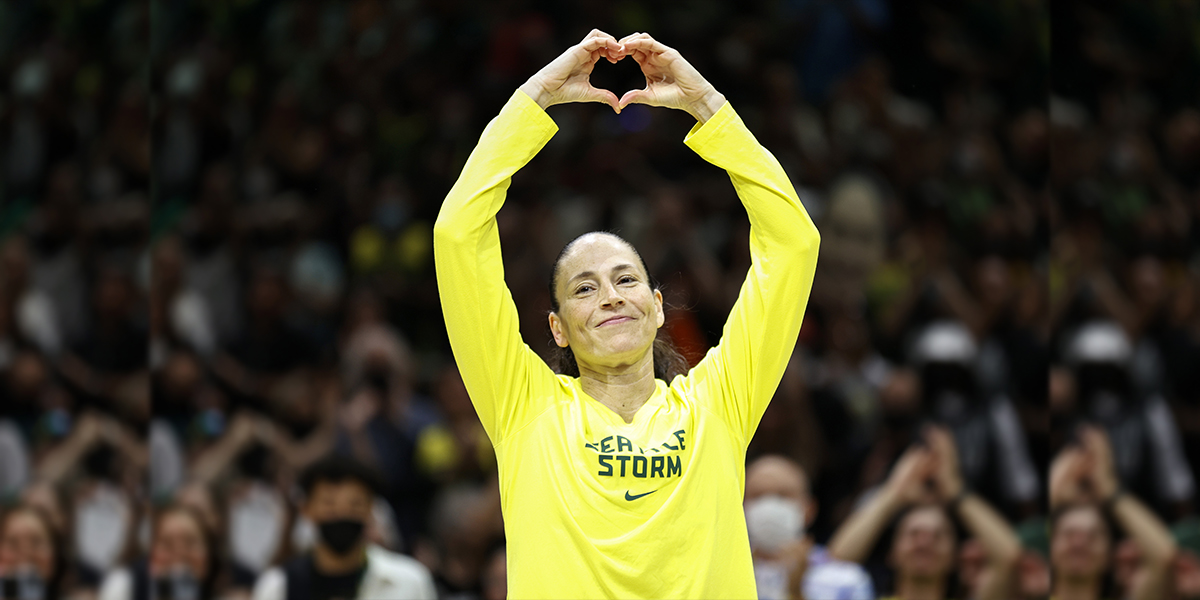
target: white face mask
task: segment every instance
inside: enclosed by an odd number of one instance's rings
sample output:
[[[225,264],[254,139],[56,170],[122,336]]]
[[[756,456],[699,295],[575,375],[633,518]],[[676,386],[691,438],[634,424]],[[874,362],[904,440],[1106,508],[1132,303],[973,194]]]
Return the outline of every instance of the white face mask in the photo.
[[[805,517],[803,508],[795,502],[776,495],[767,495],[748,502],[745,507],[746,518],[750,543],[751,547],[768,553],[777,552],[789,542],[800,539],[804,536]]]

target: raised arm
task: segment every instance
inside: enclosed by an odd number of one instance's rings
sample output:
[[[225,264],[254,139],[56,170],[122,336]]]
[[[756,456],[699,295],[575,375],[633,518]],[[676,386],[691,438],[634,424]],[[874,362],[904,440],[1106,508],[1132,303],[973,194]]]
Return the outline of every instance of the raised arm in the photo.
[[[537,414],[535,403],[556,381],[548,366],[521,340],[516,307],[504,280],[499,234],[495,217],[503,204],[513,174],[531,160],[558,130],[543,108],[564,102],[599,101],[616,108],[616,95],[592,87],[588,79],[594,65],[601,57],[615,61],[618,45],[614,37],[594,30],[582,42],[572,47],[532,77],[512,97],[484,131],[458,179],[444,201],[434,228],[434,248],[439,292],[450,343],[464,382],[483,425],[495,445],[503,442],[505,434]]]
[[[834,534],[828,546],[829,553],[839,560],[861,563],[869,556],[879,537],[899,512],[910,505],[932,500],[924,484],[936,465],[934,458],[930,450],[920,447],[912,447],[903,454],[891,472],[887,481],[866,503],[847,518]]]
[[[927,432],[926,437],[934,453],[937,475],[935,481],[941,501],[950,503],[950,507],[968,530],[983,545],[987,558],[987,564],[973,591],[974,597],[983,600],[1000,600],[1011,597],[1011,587],[1015,567],[1021,555],[1021,545],[1015,533],[1005,520],[982,498],[964,489],[955,446],[950,433],[939,427],[933,427]]]
[[[1102,505],[1108,508],[1114,520],[1137,545],[1142,553],[1142,560],[1132,582],[1129,597],[1134,600],[1145,600],[1168,597],[1171,564],[1177,553],[1177,547],[1167,527],[1141,502],[1133,496],[1121,490],[1114,467],[1110,443],[1104,433],[1089,426],[1081,431],[1083,446],[1085,474],[1091,478],[1091,486]]]
[[[722,95],[677,52],[645,34],[635,34],[622,40],[622,51],[637,60],[647,80],[646,89],[629,91],[620,99],[620,108],[635,102],[687,111],[699,121],[684,142],[705,160],[727,171],[749,217],[751,228],[750,251],[753,264],[722,332],[721,342],[690,373],[684,385],[694,386],[695,394],[721,415],[744,443],[748,443],[781,378],[796,342],[815,271],[819,235],[779,162],[760,145]]]

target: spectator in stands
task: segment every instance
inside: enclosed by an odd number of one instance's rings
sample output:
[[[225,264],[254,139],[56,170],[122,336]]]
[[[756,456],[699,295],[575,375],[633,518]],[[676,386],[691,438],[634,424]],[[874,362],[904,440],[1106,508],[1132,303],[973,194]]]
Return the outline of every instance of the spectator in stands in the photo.
[[[282,567],[269,570],[259,578],[253,593],[254,600],[361,598],[384,598],[433,600],[436,596],[432,580],[426,568],[411,558],[393,553],[368,543],[366,534],[372,515],[373,498],[380,491],[375,474],[359,463],[345,457],[331,457],[314,463],[301,477],[301,487],[304,493],[303,513],[315,526],[319,534],[311,551],[292,560]]]
[[[1160,513],[1175,518],[1191,513],[1191,503],[1196,490],[1194,475],[1185,455],[1172,411],[1160,395],[1139,390],[1137,383],[1134,346],[1124,331],[1113,322],[1098,321],[1085,324],[1068,338],[1065,359],[1074,377],[1075,395],[1064,399],[1062,426],[1066,432],[1079,423],[1089,423],[1101,427],[1115,448],[1113,462],[1119,482],[1135,496],[1146,500]]]
[[[770,600],[838,598],[848,600],[872,600],[875,596],[869,576],[858,565],[832,560],[824,548],[816,544],[809,530],[816,517],[817,504],[810,492],[808,478],[798,464],[779,455],[766,455],[755,460],[746,468],[745,507],[759,600]]]
[[[67,561],[61,533],[53,528],[51,518],[32,506],[21,505],[5,513],[0,521],[0,597],[36,600],[51,600],[59,598],[67,589]]]
[[[1115,524],[1135,545],[1142,559],[1129,568],[1122,578],[1121,598],[1140,600],[1166,598],[1171,590],[1171,567],[1177,553],[1177,547],[1166,527],[1147,507],[1120,486],[1113,460],[1112,448],[1103,432],[1093,426],[1079,429],[1078,443],[1063,450],[1054,461],[1050,475],[1051,531],[1051,558],[1054,580],[1053,596],[1058,600],[1096,599],[1114,593],[1105,577],[1114,570]]]
[[[932,426],[925,433],[925,446],[916,446],[905,452],[880,490],[842,524],[830,544],[830,553],[835,559],[864,562],[889,524],[895,522],[894,538],[885,560],[895,574],[892,598],[912,600],[950,597],[958,591],[952,588],[951,577],[955,569],[957,535],[953,519],[960,519],[970,534],[982,545],[987,556],[985,571],[976,577],[976,588],[967,591],[970,597],[982,600],[1009,598],[1012,593],[1013,571],[1021,553],[1019,541],[1007,523],[981,498],[964,485],[953,440],[946,430]]]

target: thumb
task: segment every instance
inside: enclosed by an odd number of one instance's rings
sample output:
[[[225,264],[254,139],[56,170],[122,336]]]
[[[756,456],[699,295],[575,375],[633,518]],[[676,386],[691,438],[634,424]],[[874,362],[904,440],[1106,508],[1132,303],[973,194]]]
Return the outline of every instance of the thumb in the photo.
[[[650,104],[650,95],[647,90],[643,89],[638,90],[631,90],[625,93],[619,101],[618,109],[623,109],[630,104],[636,103],[643,104]]]
[[[586,93],[586,100],[603,103],[611,106],[617,114],[621,111],[618,103],[618,99],[614,93],[606,89],[601,89],[590,86]]]

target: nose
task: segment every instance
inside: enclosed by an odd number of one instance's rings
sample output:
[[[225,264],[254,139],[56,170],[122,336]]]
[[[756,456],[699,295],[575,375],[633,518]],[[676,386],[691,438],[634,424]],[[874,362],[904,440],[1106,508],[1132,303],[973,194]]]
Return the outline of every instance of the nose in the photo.
[[[604,283],[602,288],[604,295],[604,299],[602,305],[605,308],[609,308],[623,306],[624,302],[624,298],[620,294],[615,285],[611,283]]]

